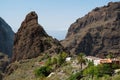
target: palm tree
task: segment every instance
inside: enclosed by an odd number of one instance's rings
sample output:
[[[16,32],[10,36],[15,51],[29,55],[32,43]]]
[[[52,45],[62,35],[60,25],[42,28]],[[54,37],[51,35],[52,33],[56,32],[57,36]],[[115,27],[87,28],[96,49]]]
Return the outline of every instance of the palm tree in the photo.
[[[83,53],[80,53],[77,57],[78,62],[80,65],[81,70],[83,66],[82,65],[86,63],[85,56]]]

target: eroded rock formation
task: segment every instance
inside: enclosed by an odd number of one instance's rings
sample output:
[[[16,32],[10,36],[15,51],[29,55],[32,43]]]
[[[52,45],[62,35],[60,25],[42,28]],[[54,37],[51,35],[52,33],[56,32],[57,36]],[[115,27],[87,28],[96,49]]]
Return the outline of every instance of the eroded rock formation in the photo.
[[[63,51],[63,47],[61,45],[58,40],[54,39],[46,33],[42,26],[38,24],[38,17],[36,13],[34,12],[30,12],[26,17],[24,21],[22,23],[20,28],[16,34],[15,35],[14,46],[13,50],[13,54],[12,61],[18,61],[23,59],[27,59],[34,58],[44,53],[44,54],[49,53],[49,54],[58,53],[62,51]]]

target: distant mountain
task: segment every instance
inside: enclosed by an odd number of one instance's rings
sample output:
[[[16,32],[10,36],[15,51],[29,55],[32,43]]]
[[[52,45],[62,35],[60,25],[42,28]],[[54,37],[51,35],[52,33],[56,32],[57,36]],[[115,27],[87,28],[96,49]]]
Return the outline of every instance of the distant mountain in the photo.
[[[76,20],[70,27],[67,34],[66,39],[61,42],[63,46],[73,54],[77,54],[81,52],[83,52],[87,55],[97,55],[102,56],[100,57],[107,55],[105,54],[113,53],[117,55],[120,55],[120,2],[110,2],[107,6],[99,7],[98,7],[94,9],[86,15],[83,17]]]
[[[62,46],[59,42],[58,40],[54,39],[46,33],[42,26],[38,24],[38,18],[37,14],[33,11],[34,12],[31,12],[27,15],[25,19],[22,23],[21,26],[18,31],[15,35],[14,45],[13,50],[13,54],[12,61],[15,62],[13,61],[18,61],[24,59],[28,59],[38,57],[40,55],[49,53],[47,54],[55,54],[63,51],[64,50]]]
[[[0,52],[1,52],[8,55],[10,58],[12,55],[13,41],[14,37],[14,33],[9,25],[0,17]]]
[[[50,35],[51,35],[55,38],[59,40],[61,40],[65,39],[65,36],[67,32],[66,30],[46,30],[46,32]]]

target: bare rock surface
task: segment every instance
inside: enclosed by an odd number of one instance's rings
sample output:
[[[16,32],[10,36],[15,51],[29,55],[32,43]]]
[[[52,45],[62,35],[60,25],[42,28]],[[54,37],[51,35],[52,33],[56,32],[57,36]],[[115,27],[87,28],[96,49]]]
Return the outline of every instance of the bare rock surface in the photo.
[[[58,53],[62,51],[63,51],[63,47],[62,46],[59,42],[58,40],[54,39],[46,33],[42,26],[38,24],[38,18],[37,14],[33,11],[31,12],[27,15],[25,19],[22,23],[21,26],[18,31],[15,35],[14,45],[13,50],[13,54],[12,61],[18,61],[23,59],[27,59],[34,58],[44,53],[45,54],[49,53],[50,54]]]
[[[120,2],[110,2],[107,6],[99,7],[98,7],[94,9],[86,15],[83,17],[78,19],[72,24],[71,25],[66,36],[65,40],[61,41],[62,45],[69,51],[73,54],[77,54],[81,52],[83,52],[87,55],[98,55],[102,57],[103,56],[111,52],[115,54],[120,55]]]

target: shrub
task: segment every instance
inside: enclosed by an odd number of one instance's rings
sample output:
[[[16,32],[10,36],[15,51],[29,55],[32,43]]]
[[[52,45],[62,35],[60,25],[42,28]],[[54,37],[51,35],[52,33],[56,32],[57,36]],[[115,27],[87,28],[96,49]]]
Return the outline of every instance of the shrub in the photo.
[[[113,69],[119,69],[120,67],[120,65],[116,64],[113,63],[112,66]]]
[[[98,67],[100,71],[100,73],[102,76],[107,75],[112,75],[113,74],[113,70],[111,66],[111,64],[101,64],[103,65],[99,65]]]
[[[76,73],[71,75],[67,80],[80,80],[83,76],[82,77],[82,72],[78,72]]]
[[[61,55],[64,60],[65,60],[67,56],[68,56],[66,52],[62,52]]]
[[[57,64],[57,58],[54,57],[52,60],[52,64]]]
[[[120,74],[118,75],[113,76],[113,78],[111,79],[116,80],[120,80]]]
[[[57,63],[58,67],[59,66],[64,62],[63,58],[61,54],[59,54],[58,56]]]
[[[49,57],[45,63],[46,66],[50,66],[52,63],[51,57],[50,59]]]
[[[46,77],[51,73],[52,69],[48,66],[43,66],[40,68],[35,70],[35,76],[38,77]]]

